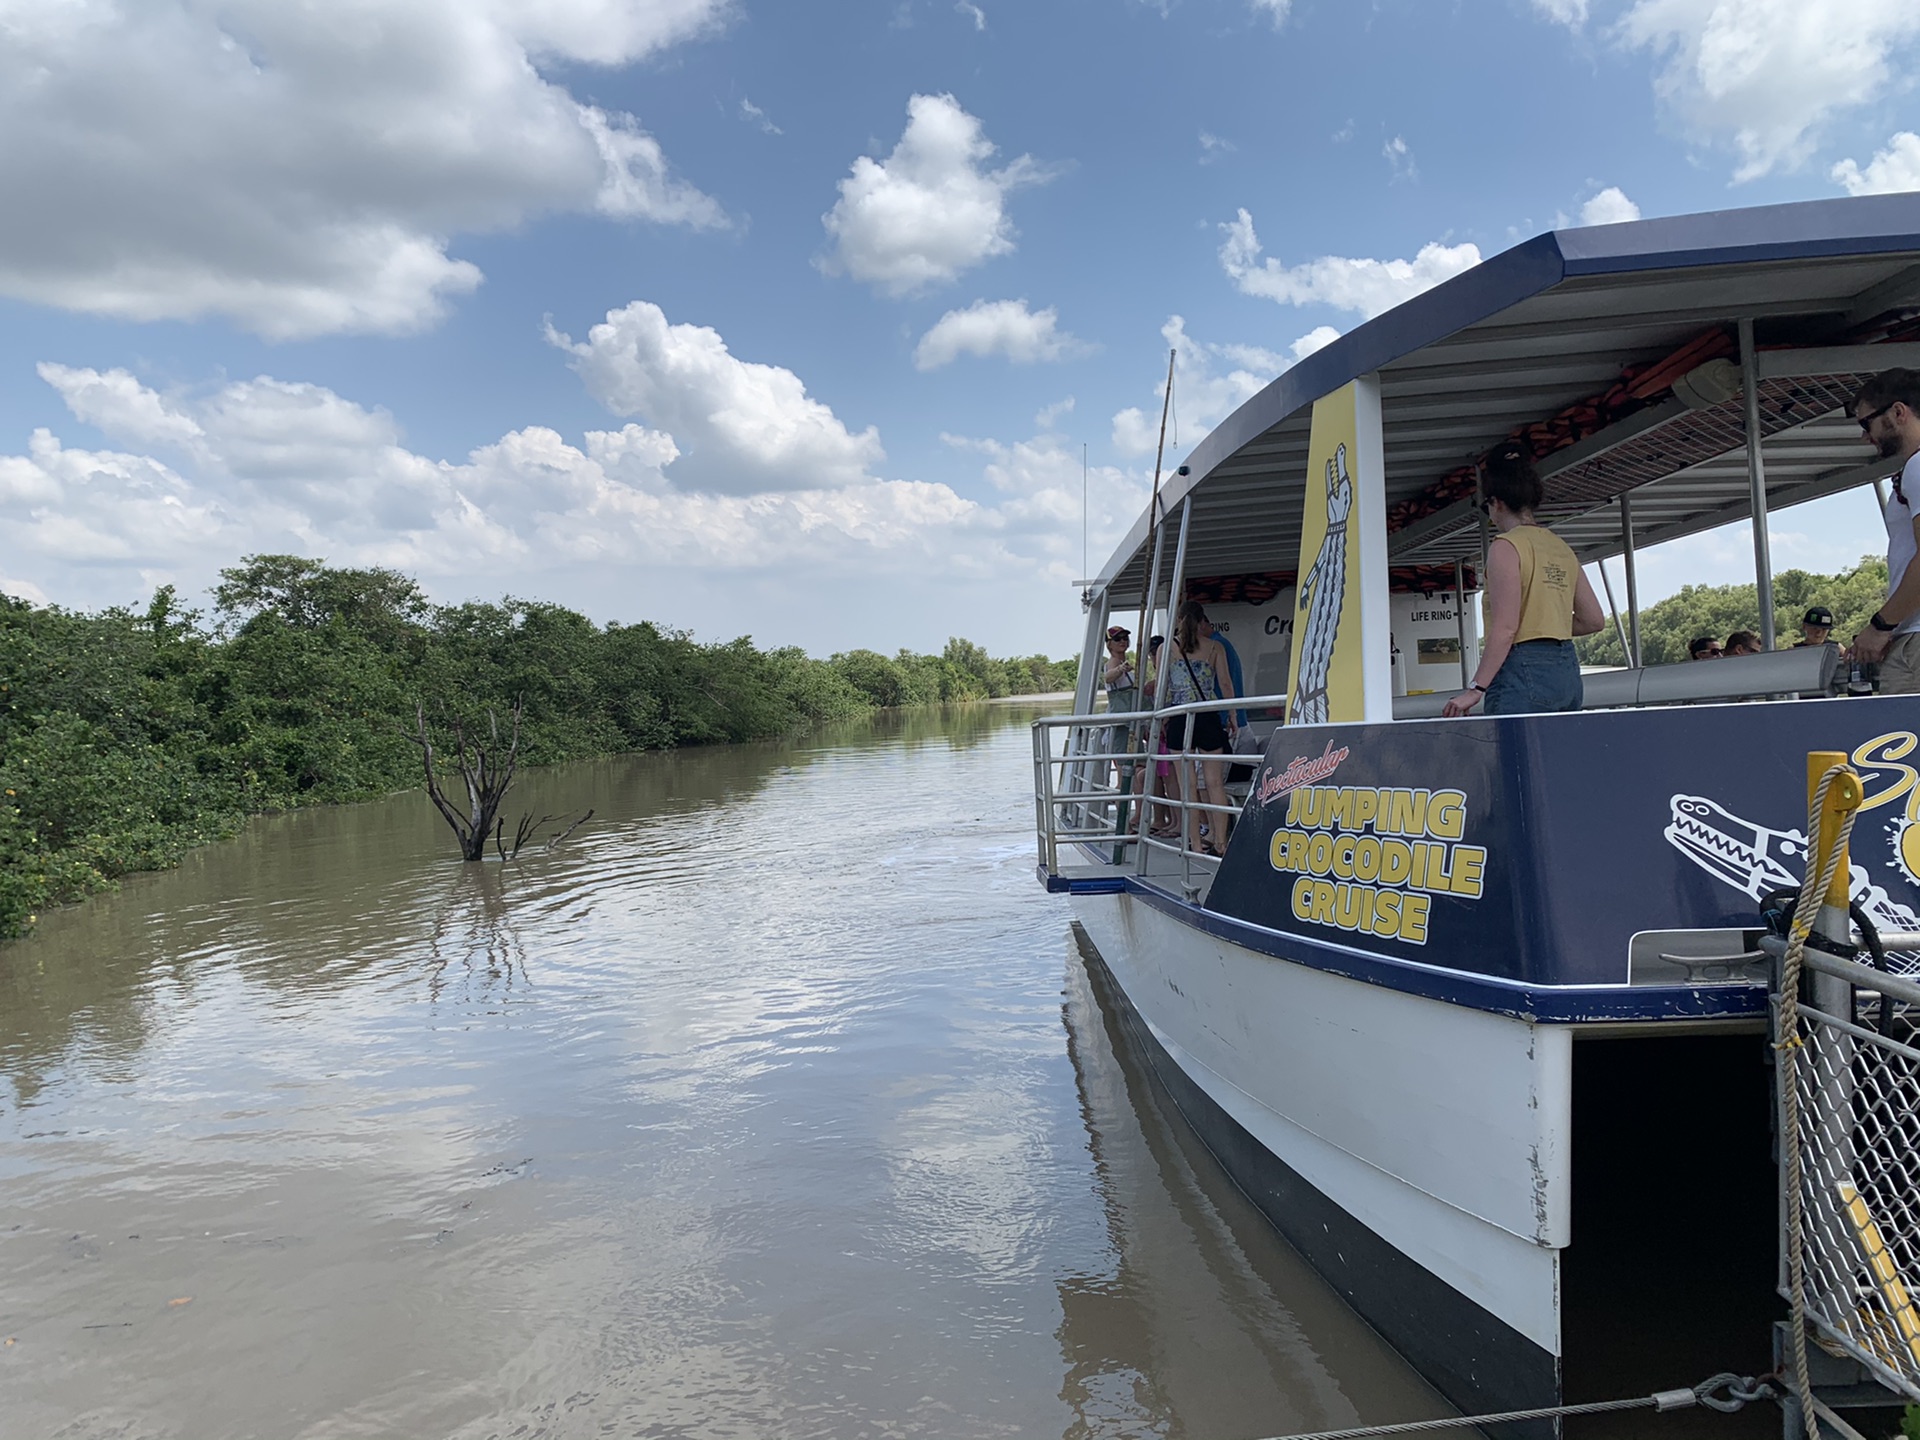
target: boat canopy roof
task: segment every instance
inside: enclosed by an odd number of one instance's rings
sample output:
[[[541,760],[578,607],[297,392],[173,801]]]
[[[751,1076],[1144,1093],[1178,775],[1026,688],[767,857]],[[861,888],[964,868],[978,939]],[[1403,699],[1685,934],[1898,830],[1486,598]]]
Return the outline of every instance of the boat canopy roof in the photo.
[[[1474,503],[1474,459],[1509,436],[1527,440],[1547,485],[1540,516],[1588,562],[1623,550],[1621,495],[1631,494],[1634,545],[1650,545],[1751,516],[1737,322],[1754,322],[1768,510],[1808,502],[1883,475],[1845,409],[1858,385],[1893,364],[1920,367],[1920,194],[1897,194],[1744,209],[1549,232],[1522,243],[1370,320],[1291,367],[1211,431],[1161,485],[1162,516],[1193,497],[1185,574],[1195,578],[1292,570],[1297,560],[1312,402],[1371,371],[1380,375],[1390,565],[1451,565],[1481,557],[1482,532]],[[1095,582],[1119,605],[1140,601],[1150,517],[1143,513]]]

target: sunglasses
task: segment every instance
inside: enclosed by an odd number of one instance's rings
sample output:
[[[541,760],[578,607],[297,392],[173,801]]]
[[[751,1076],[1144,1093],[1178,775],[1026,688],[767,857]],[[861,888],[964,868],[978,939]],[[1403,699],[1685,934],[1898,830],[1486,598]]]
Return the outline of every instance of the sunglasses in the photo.
[[[1888,413],[1894,405],[1901,403],[1897,400],[1886,405],[1864,417],[1856,417],[1863,435],[1870,434],[1873,421]]]

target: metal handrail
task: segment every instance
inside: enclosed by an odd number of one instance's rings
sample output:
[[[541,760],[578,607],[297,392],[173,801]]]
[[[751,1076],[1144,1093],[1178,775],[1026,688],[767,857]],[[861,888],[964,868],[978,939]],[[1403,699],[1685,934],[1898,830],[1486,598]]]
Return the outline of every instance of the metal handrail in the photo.
[[[1288,697],[1283,694],[1196,700],[1153,710],[1090,713],[1037,718],[1033,723],[1037,839],[1040,858],[1050,873],[1059,873],[1058,844],[1110,842],[1120,846],[1133,845],[1179,855],[1184,862],[1217,862],[1217,857],[1192,850],[1187,844],[1188,816],[1193,811],[1230,817],[1238,815],[1241,807],[1195,799],[1154,796],[1150,785],[1139,794],[1140,815],[1128,816],[1124,807],[1136,798],[1130,786],[1114,786],[1080,773],[1071,777],[1075,784],[1056,786],[1055,777],[1067,781],[1072,767],[1214,760],[1231,764],[1236,757],[1192,749],[1191,734],[1179,749],[1161,754],[1148,745],[1119,751],[1103,751],[1074,747],[1071,737],[1066,752],[1055,756],[1049,736],[1055,730],[1081,731],[1112,730],[1194,713],[1284,708]],[[1144,821],[1151,807],[1159,805],[1178,814],[1180,835],[1176,844],[1150,835]],[[1085,806],[1115,803],[1113,828],[1087,827]],[[1079,806],[1080,824],[1067,823],[1066,813]]]

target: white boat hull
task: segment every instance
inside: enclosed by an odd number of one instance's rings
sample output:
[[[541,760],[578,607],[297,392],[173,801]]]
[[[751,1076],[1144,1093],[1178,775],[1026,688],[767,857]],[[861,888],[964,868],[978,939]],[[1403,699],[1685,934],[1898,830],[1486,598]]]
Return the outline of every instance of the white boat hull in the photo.
[[[1278,959],[1224,940],[1133,894],[1075,895],[1075,913],[1117,982],[1157,1069],[1185,1114],[1239,1184],[1363,1316],[1457,1401],[1497,1410],[1558,1402],[1560,1374],[1560,1253],[1570,1238],[1572,1047],[1570,1031],[1409,994]]]

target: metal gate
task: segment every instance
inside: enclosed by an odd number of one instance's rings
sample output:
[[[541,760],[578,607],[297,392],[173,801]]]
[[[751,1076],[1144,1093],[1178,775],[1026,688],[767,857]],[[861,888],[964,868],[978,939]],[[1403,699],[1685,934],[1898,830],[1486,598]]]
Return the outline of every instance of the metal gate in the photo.
[[[1805,1317],[1816,1338],[1845,1351],[1890,1388],[1920,1402],[1920,1157],[1920,1050],[1915,1022],[1920,1019],[1920,984],[1809,947],[1801,959],[1808,981],[1790,1015],[1775,994],[1776,1044],[1794,1049],[1792,1060],[1779,1066],[1782,1117],[1797,1117],[1796,1135],[1782,1134],[1783,1157],[1797,1140],[1802,1284]],[[1792,1083],[1797,1104],[1788,1105],[1784,1087]],[[1783,1245],[1782,1278],[1789,1273],[1788,1247]]]

